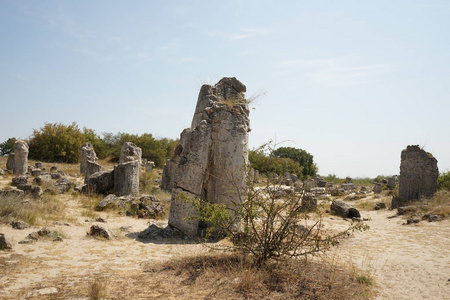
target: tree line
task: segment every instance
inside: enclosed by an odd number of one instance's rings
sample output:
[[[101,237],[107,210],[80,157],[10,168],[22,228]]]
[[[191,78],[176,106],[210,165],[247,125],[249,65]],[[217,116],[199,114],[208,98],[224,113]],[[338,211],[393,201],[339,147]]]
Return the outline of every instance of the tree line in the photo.
[[[142,149],[142,157],[155,162],[156,167],[162,168],[164,166],[166,159],[171,157],[178,140],[163,138],[155,138],[151,133],[137,134],[104,132],[99,134],[92,129],[84,127],[80,129],[78,125],[74,123],[67,125],[60,123],[47,123],[39,129],[33,129],[33,133],[26,141],[29,146],[29,158],[42,161],[68,163],[79,163],[80,159],[79,151],[82,144],[89,141],[94,147],[97,156],[101,159],[109,158],[114,161],[118,161],[120,154],[121,148],[124,142],[132,142]],[[1,156],[10,154],[13,150],[16,139],[12,137],[0,144],[0,154]]]

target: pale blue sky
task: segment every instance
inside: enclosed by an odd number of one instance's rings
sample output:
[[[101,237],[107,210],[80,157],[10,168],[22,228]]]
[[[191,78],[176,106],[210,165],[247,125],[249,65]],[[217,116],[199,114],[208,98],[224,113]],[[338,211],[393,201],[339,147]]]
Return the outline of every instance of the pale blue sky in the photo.
[[[249,97],[263,93],[252,105],[250,147],[256,147],[271,139],[290,140],[281,145],[301,148],[313,154],[321,175],[333,173],[339,176],[370,176],[399,174],[400,151],[409,144],[420,144],[437,158],[440,171],[450,171],[450,1],[300,1],[12,1],[0,0],[0,142],[10,137],[26,138],[46,122],[77,123],[100,132],[152,133],[156,137],[177,138],[182,130],[190,125],[201,83],[216,83],[223,76],[234,76],[246,84]]]

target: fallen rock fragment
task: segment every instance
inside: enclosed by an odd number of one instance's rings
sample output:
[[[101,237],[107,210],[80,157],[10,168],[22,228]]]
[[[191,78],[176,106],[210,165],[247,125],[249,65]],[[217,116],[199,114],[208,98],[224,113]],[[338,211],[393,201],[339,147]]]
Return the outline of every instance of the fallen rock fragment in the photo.
[[[351,218],[349,219],[357,218],[361,218],[360,212],[353,206],[346,203],[340,200],[334,200],[331,205],[331,212],[335,214],[344,218]]]

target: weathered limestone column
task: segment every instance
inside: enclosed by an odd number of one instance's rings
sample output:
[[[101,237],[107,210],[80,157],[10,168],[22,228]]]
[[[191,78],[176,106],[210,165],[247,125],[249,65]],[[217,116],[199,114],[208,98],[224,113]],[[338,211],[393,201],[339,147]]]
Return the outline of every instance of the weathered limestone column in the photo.
[[[116,196],[135,195],[136,197],[139,193],[139,163],[136,159],[136,161],[131,161],[120,164],[114,167],[114,192]]]
[[[377,182],[375,182],[374,185],[374,193],[377,193],[378,194],[382,192],[382,184]]]
[[[418,200],[422,197],[432,197],[437,190],[439,172],[436,158],[434,158],[432,154],[423,150],[417,145],[411,145],[402,151],[401,156],[399,191],[399,196],[392,199],[392,208],[397,208]]]
[[[86,174],[87,167],[88,161],[93,162],[91,163],[96,163],[98,158],[97,157],[92,144],[87,142],[82,145],[80,149],[80,173],[82,174]]]
[[[203,85],[200,91],[191,127],[186,129],[181,133],[180,142],[175,151],[175,155],[166,165],[162,182],[165,187],[172,188],[172,195],[169,219],[169,225],[178,229],[189,236],[197,236],[198,229],[205,225],[185,218],[196,215],[195,209],[183,200],[181,195],[198,198],[211,203],[224,203],[229,209],[241,204],[236,191],[245,187],[245,167],[248,163],[248,148],[249,110],[243,94],[246,90],[245,86],[235,78],[223,78],[215,86]]]
[[[387,185],[389,189],[394,189],[396,187],[397,181],[395,177],[391,177],[387,178]]]
[[[13,152],[9,154],[6,165],[6,169],[12,171],[14,170],[14,154]]]
[[[134,144],[130,142],[125,142],[122,147],[121,153],[119,161],[119,165],[114,168],[114,191],[117,196],[132,195],[139,195],[139,178],[141,165],[142,155],[142,150]]]
[[[28,159],[29,147],[26,142],[20,140],[15,142],[14,149],[14,166],[13,173],[19,175],[24,175],[27,173],[28,167]]]

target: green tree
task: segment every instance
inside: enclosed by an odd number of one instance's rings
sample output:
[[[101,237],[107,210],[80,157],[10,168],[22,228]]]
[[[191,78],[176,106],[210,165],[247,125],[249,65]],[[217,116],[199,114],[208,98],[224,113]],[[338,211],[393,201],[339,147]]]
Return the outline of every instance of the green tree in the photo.
[[[289,158],[293,160],[299,164],[303,169],[303,177],[314,176],[317,174],[317,167],[314,163],[313,159],[313,155],[310,154],[304,150],[296,148],[290,147],[281,147],[273,151],[273,156],[283,158]]]
[[[8,155],[14,151],[14,144],[16,140],[16,138],[14,137],[12,137],[0,144],[0,156],[3,156]]]
[[[43,127],[38,130],[34,129],[32,135],[28,141],[29,147],[29,157],[33,159],[54,162],[78,163],[80,158],[79,149],[84,141],[84,137],[77,124],[74,122],[70,125],[65,125],[61,123],[45,123],[44,127]]]
[[[302,177],[303,175],[303,170],[302,166],[290,158],[275,157],[269,153],[266,153],[264,149],[265,145],[264,145],[257,149],[249,151],[249,161],[252,168],[256,169],[265,174],[274,173],[281,175],[287,172],[292,174],[296,174],[297,176]]]

